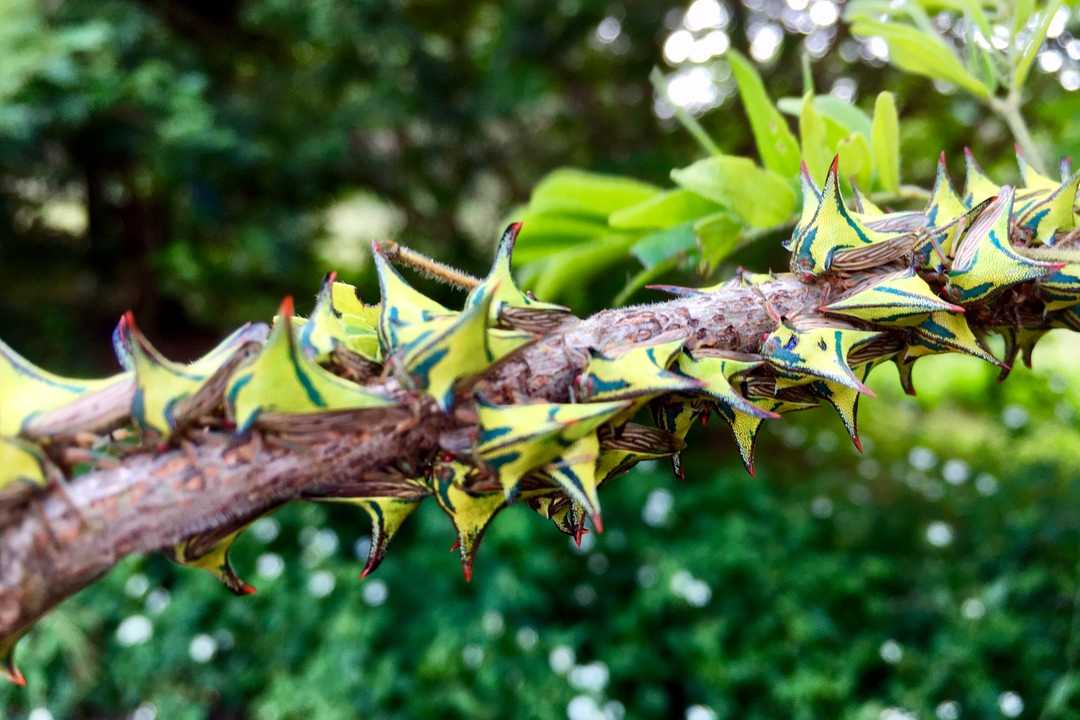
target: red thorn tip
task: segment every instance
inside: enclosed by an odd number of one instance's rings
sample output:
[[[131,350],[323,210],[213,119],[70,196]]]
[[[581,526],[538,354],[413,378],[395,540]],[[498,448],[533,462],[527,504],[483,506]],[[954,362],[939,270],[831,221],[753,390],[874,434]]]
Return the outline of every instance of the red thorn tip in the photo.
[[[452,552],[457,551],[460,547],[460,539],[454,541],[454,543],[450,546],[449,551]]]
[[[836,176],[838,173],[839,156],[838,154],[834,156],[828,171],[830,175]]]
[[[473,576],[472,560],[470,559],[463,563],[463,572],[464,578],[467,583],[471,583]]]
[[[291,295],[286,295],[280,303],[279,314],[285,319],[291,319],[294,313],[294,303]]]
[[[161,454],[169,450],[169,443],[166,441],[160,441],[156,446],[155,450],[156,454]]]
[[[860,393],[865,395],[871,398],[876,398],[876,393],[863,383],[857,383],[857,389]]]
[[[240,590],[240,594],[245,596],[252,595],[256,594],[257,591],[255,587],[245,582],[241,584]]]
[[[507,233],[509,233],[515,236],[522,230],[523,224],[521,221],[515,221],[510,224],[507,229]]]
[[[965,146],[963,150],[965,157],[969,159],[974,159],[974,154],[970,147]]]
[[[597,533],[602,534],[604,531],[604,527],[601,515],[598,511],[591,516],[592,521]]]
[[[751,477],[756,477],[756,470],[753,462],[748,462],[745,466],[748,473]]]
[[[949,304],[948,311],[962,314],[966,313],[966,309],[961,306],[953,304]]]
[[[327,273],[327,282],[333,284],[337,279],[337,271],[331,271]]]
[[[946,154],[944,150],[941,150],[939,155],[938,164],[943,166],[946,165]]]
[[[860,438],[856,435],[852,436],[852,440],[855,447],[859,453],[863,453],[863,446]]]
[[[26,683],[25,678],[19,670],[15,668],[12,668],[8,673],[8,678],[12,684],[21,687],[25,687]]]

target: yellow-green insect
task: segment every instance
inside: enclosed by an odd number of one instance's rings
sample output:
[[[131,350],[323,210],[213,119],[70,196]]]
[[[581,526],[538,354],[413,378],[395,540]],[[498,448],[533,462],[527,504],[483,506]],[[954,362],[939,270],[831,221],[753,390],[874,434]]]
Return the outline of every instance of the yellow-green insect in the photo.
[[[875,276],[852,288],[840,297],[819,308],[823,312],[845,316],[864,321],[884,325],[909,325],[918,323],[930,313],[937,312],[963,313],[963,308],[943,300],[911,267],[881,276]]]
[[[790,236],[782,242],[782,247],[790,252],[804,229],[810,226],[821,202],[821,191],[817,186],[811,175],[805,160],[802,160],[800,166],[801,209],[800,215]]]
[[[864,451],[858,431],[858,410],[859,400],[862,394],[847,386],[825,381],[816,381],[807,386],[812,394],[829,404],[837,413],[854,446],[860,452]],[[867,364],[860,369],[861,379],[865,381],[871,369],[871,365]]]
[[[953,222],[964,216],[968,208],[954,190],[948,175],[944,150],[939,157],[935,182],[925,214],[926,224],[930,229],[948,226],[946,230],[934,234],[942,252],[947,256],[952,254],[956,238],[962,229],[962,225]],[[926,252],[927,261],[932,263],[934,253]]]
[[[887,216],[887,214],[860,191],[852,178],[850,182],[852,194],[850,205],[855,215],[861,220],[865,222],[871,222],[879,220]]]
[[[970,148],[964,147],[966,170],[966,176],[963,203],[969,208],[973,208],[983,201],[998,195],[1000,187],[987,177],[977,162]]]
[[[164,551],[167,557],[179,564],[208,572],[233,593],[241,596],[255,593],[255,588],[241,579],[231,566],[228,555],[232,545],[240,534],[246,529],[246,525],[222,537],[216,537],[214,533],[197,534]]]
[[[375,244],[372,250],[380,288],[381,299],[378,332],[384,354],[390,354],[411,343],[423,332],[430,321],[453,316],[457,314],[419,292],[406,282]]]
[[[136,389],[131,407],[132,418],[141,428],[151,430],[167,438],[195,413],[209,411],[219,404],[228,377],[239,364],[254,355],[266,338],[268,330],[262,323],[247,324],[231,334],[203,357],[189,364],[176,363],[164,357],[149,341],[137,327],[132,313],[128,312],[122,317],[115,334],[116,344],[125,364],[129,364],[135,373]]]
[[[1017,223],[1032,234],[1034,242],[1054,246],[1059,232],[1069,232],[1077,226],[1075,211],[1077,192],[1080,187],[1080,172],[1077,172],[1052,189],[1037,194],[1017,211]]]
[[[732,411],[724,406],[718,406],[719,414],[728,424],[731,429],[740,457],[749,475],[755,476],[754,456],[759,432],[764,420],[762,416]],[[808,402],[784,400],[775,397],[765,398],[752,397],[745,389],[743,393],[749,400],[771,416],[776,416],[816,407],[816,402]]]
[[[542,322],[558,321],[570,315],[570,309],[556,304],[541,302],[519,289],[514,280],[512,272],[512,253],[522,226],[521,222],[514,222],[506,228],[500,239],[493,264],[488,274],[481,284],[470,293],[465,302],[465,309],[485,301],[485,296],[491,296],[489,315],[490,325],[495,326],[500,323],[500,317],[506,308],[516,308],[519,312],[514,316],[527,323],[530,314],[543,318]]]
[[[1022,358],[1025,365],[1030,369],[1033,362],[1033,352],[1037,344],[1049,331],[1048,329],[1035,329],[1007,327],[999,329],[999,333],[1005,341],[1005,346],[1002,370],[999,376],[999,381],[1003,381],[1009,374],[1018,356]]]
[[[817,207],[811,220],[804,226],[800,225],[799,237],[792,242],[791,271],[802,277],[820,275],[829,271],[837,254],[846,251],[861,249],[867,246],[885,242],[895,239],[895,235],[875,230],[853,216],[848,210],[840,193],[837,156],[832,162]]]
[[[1080,303],[1080,251],[1074,248],[1050,247],[1028,247],[1017,249],[1021,254],[1038,261],[1061,264],[1061,268],[1055,272],[1039,279],[1037,283],[1040,298],[1045,303],[1047,313],[1064,309]]]
[[[480,430],[474,450],[476,456],[495,474],[508,497],[513,497],[519,492],[519,482],[526,474],[555,460],[575,441],[594,431],[602,424],[610,420],[631,405],[629,401],[572,404],[539,403],[519,405],[499,406],[478,402],[477,410]]]
[[[677,367],[680,372],[700,382],[700,392],[709,396],[714,402],[726,405],[736,411],[767,418],[776,417],[741,396],[732,385],[732,381],[736,376],[761,365],[763,360],[760,356],[701,349],[694,351],[685,350],[678,358]]]
[[[0,436],[13,437],[22,434],[33,437],[43,434],[36,426],[39,419],[62,410],[70,415],[63,424],[67,432],[103,429],[120,422],[127,416],[135,386],[133,373],[125,372],[103,379],[89,380],[63,377],[41,369],[19,355],[0,340]]]
[[[0,637],[0,676],[15,685],[21,687],[26,685],[25,678],[15,665],[14,656],[15,649],[17,644],[27,631],[25,629]]]
[[[1004,365],[989,352],[971,330],[964,316],[941,312],[932,314],[924,320],[910,329],[906,347],[893,358],[899,371],[901,385],[907,394],[916,395],[912,374],[914,364],[917,359],[930,355],[957,352],[970,355],[999,366]]]
[[[1028,161],[1024,156],[1019,147],[1015,148],[1016,159],[1024,190],[1029,191],[1053,191],[1058,187],[1059,182],[1038,172]],[[1062,172],[1062,181],[1072,174],[1069,170],[1069,160],[1062,160],[1061,168]]]
[[[590,432],[572,443],[555,462],[550,463],[540,470],[539,474],[550,482],[556,485],[569,497],[584,508],[591,517],[598,531],[602,532],[603,526],[597,489],[598,485],[597,464],[600,453],[600,443],[596,432]]]
[[[664,393],[696,390],[702,385],[698,380],[667,370],[680,352],[684,341],[679,339],[654,345],[638,346],[616,356],[609,356],[594,350],[585,370],[579,378],[577,384],[583,398],[593,401],[624,399],[639,399]]]
[[[797,382],[807,383],[820,379],[846,386],[858,392],[873,396],[873,392],[860,381],[848,363],[847,355],[854,345],[879,335],[877,331],[860,330],[840,323],[816,319],[807,321],[781,322],[762,344],[761,355],[784,376]]]
[[[334,502],[352,505],[363,509],[371,521],[370,545],[365,564],[359,577],[365,578],[377,569],[384,558],[390,542],[406,520],[418,507],[423,498],[375,497],[346,497],[336,498],[329,497],[318,499],[323,502]]]
[[[675,455],[685,447],[683,440],[664,430],[631,422],[616,426],[605,426],[601,428],[600,439],[600,455],[596,466],[597,485],[599,486],[628,471],[638,463],[644,460],[652,460]]]
[[[32,443],[16,438],[0,437],[0,505],[21,499],[36,489],[46,487],[48,480],[46,469],[47,461],[42,450]]]
[[[494,296],[485,289],[480,292],[476,300],[458,315],[430,320],[421,325],[422,329],[408,344],[399,347],[396,353],[389,360],[404,369],[415,385],[433,397],[442,410],[447,411],[453,405],[455,387],[459,381],[479,374],[489,366],[487,327],[489,309]]]
[[[983,301],[1012,285],[1049,276],[1061,269],[1063,264],[1037,261],[1020,254],[1012,246],[1010,240],[1010,228],[1013,204],[1013,189],[1005,185],[995,200],[989,204],[958,241],[953,262],[948,272],[949,291],[962,305]]]
[[[327,273],[317,298],[315,307],[308,319],[294,318],[293,322],[298,331],[298,343],[307,356],[319,362],[327,361],[337,348],[342,347],[372,362],[381,362],[383,358],[378,333],[380,306],[366,304],[361,301],[354,286],[336,280],[336,272]]]
[[[684,444],[685,438],[695,423],[708,417],[711,403],[703,397],[674,394],[669,394],[655,399],[650,404],[650,410],[654,421],[659,428],[673,436],[680,444]],[[680,479],[686,477],[679,452],[673,452],[670,457],[673,474]]]
[[[466,581],[471,581],[475,555],[484,533],[497,513],[506,507],[506,500],[500,493],[476,493],[466,489],[464,483],[471,468],[463,463],[453,461],[437,464],[432,473],[432,489],[437,502],[444,512],[449,516],[457,534],[457,545],[460,551],[462,566]]]
[[[393,400],[342,378],[324,369],[298,349],[292,328],[293,304],[291,296],[281,303],[278,318],[264,346],[254,361],[233,375],[226,390],[227,407],[240,433],[249,430],[262,415],[301,414],[388,407],[395,404]]]

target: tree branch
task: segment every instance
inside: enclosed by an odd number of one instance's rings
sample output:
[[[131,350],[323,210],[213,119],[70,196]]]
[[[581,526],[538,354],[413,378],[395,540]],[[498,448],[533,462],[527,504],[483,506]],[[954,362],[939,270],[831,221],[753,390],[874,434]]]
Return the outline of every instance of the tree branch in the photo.
[[[362,412],[363,423],[354,423],[355,430],[343,431],[340,423],[298,429],[295,417],[285,433],[259,434],[244,442],[209,426],[190,432],[180,450],[136,452],[110,467],[103,467],[37,494],[24,506],[0,518],[0,637],[26,628],[59,602],[96,580],[125,556],[167,548],[194,534],[212,532],[222,536],[283,503],[306,496],[356,494],[391,482],[407,467],[423,467],[451,436],[475,433],[475,422],[467,402],[451,417],[437,411],[432,401],[403,389],[395,380],[384,380],[382,390],[402,399],[402,408]],[[823,286],[803,284],[786,275],[758,289],[736,287],[662,303],[602,311],[586,320],[570,320],[561,328],[490,369],[473,390],[496,403],[535,399],[568,402],[572,383],[588,361],[590,348],[607,351],[657,340],[685,339],[688,349],[707,347],[736,351],[753,351],[774,325],[763,298],[779,313],[790,316],[817,308]]]

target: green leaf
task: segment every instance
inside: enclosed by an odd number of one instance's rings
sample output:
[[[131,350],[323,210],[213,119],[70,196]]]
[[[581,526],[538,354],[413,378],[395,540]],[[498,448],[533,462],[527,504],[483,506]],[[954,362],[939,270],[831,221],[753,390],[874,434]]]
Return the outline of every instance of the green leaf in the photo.
[[[1020,59],[1015,68],[1012,81],[1012,89],[1018,91],[1024,86],[1033,63],[1046,38],[1050,23],[1062,5],[1062,0],[1054,0],[1042,12],[1039,24],[1028,40]]]
[[[876,99],[872,124],[871,139],[874,166],[881,188],[886,191],[896,193],[899,189],[900,183],[899,160],[899,120],[893,95],[888,92],[880,92]]]
[[[535,188],[530,199],[529,208],[530,212],[557,213],[569,215],[607,219],[610,214],[618,210],[641,202],[662,191],[659,187],[624,177],[592,173],[574,169],[559,169],[546,176]]]
[[[827,140],[825,122],[818,110],[813,98],[808,94],[803,99],[799,116],[799,127],[802,146],[802,156],[807,165],[811,175],[819,186],[823,183],[833,152],[833,147]]]
[[[862,37],[880,36],[888,43],[891,63],[908,72],[950,82],[981,98],[989,97],[990,90],[968,71],[950,47],[937,38],[910,25],[893,22],[883,22],[861,19],[851,27],[853,34]]]
[[[852,133],[837,146],[837,153],[840,158],[840,170],[844,177],[854,180],[862,189],[869,188],[871,179],[872,165],[871,153],[869,144],[864,135],[857,133]]]
[[[871,131],[871,119],[864,111],[854,104],[831,95],[820,95],[815,98],[815,104],[819,112],[837,122],[851,132],[858,132],[869,138]]]
[[[871,120],[864,111],[852,104],[830,95],[819,95],[814,98],[815,111],[837,130],[839,137],[845,137],[852,132],[859,132],[869,137],[871,132]],[[801,115],[804,98],[784,97],[777,102],[779,108],[783,113],[797,117]]]
[[[655,93],[668,101],[673,109],[675,117],[684,128],[702,147],[710,155],[721,154],[720,149],[698,120],[677,103],[671,100],[668,88],[668,80],[658,68],[654,68],[649,77]]]
[[[800,161],[798,144],[781,114],[772,103],[756,70],[746,58],[734,51],[729,51],[729,62],[746,112],[749,118],[756,145],[764,167],[784,177],[794,177],[798,174]]]
[[[679,225],[647,236],[635,244],[631,249],[631,253],[646,267],[651,267],[675,255],[685,252],[695,246],[694,226],[692,222],[686,222]]]
[[[685,168],[672,170],[671,176],[678,185],[717,202],[737,215],[752,227],[770,227],[786,222],[794,212],[797,204],[795,192],[786,178],[776,173],[758,166],[749,159],[731,156],[719,156],[699,161]]]
[[[716,203],[690,191],[682,189],[675,189],[657,194],[642,202],[615,212],[609,217],[609,224],[613,227],[621,229],[649,229],[670,227],[717,211],[719,207]]]
[[[561,297],[567,287],[586,285],[589,278],[602,272],[610,266],[626,260],[630,249],[636,241],[636,236],[620,234],[597,238],[587,244],[569,248],[549,258],[543,270],[537,279],[534,288],[536,295],[546,300],[555,300]]]
[[[529,263],[539,260],[566,249],[602,236],[610,230],[605,224],[595,220],[590,220],[553,213],[541,213],[528,212],[516,216],[522,223],[522,228],[515,248],[514,259],[521,263]]]
[[[694,224],[693,228],[700,250],[702,261],[707,269],[711,270],[739,247],[742,241],[742,226],[737,217],[726,211],[722,211],[701,219]]]

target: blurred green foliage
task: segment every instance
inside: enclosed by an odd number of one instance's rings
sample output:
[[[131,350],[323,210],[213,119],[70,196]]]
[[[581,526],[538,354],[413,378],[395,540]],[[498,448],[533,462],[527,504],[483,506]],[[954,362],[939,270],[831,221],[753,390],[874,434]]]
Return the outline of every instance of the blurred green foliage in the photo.
[[[854,454],[841,427],[822,410],[771,423],[761,443],[758,479],[746,478],[724,427],[696,431],[685,484],[657,464],[620,479],[603,497],[609,530],[578,551],[531,513],[512,507],[486,537],[471,586],[461,580],[447,522],[432,505],[405,526],[388,561],[364,583],[357,581],[368,521],[346,507],[290,506],[242,537],[233,562],[261,590],[254,598],[234,599],[201,573],[182,571],[159,557],[133,558],[43,621],[18,650],[28,689],[0,689],[0,715],[139,718],[574,717],[809,718],[997,717],[1022,707],[1022,717],[1068,718],[1080,716],[1080,481],[1080,383],[1074,338],[1039,344],[1036,374],[1019,370],[1002,386],[974,359],[932,358],[919,363],[917,401],[900,395],[890,367],[870,378],[880,398],[863,404],[864,457]],[[0,279],[0,336],[53,370],[92,372],[111,367],[108,331],[128,306],[167,355],[193,356],[241,320],[268,317],[283,293],[313,294],[324,270],[335,268],[374,296],[364,243],[387,235],[476,272],[485,267],[500,221],[528,202],[527,237],[517,255],[541,296],[568,301],[582,313],[645,295],[650,276],[699,283],[702,264],[717,278],[739,263],[760,270],[787,265],[772,218],[750,218],[671,176],[671,168],[716,170],[693,133],[653,115],[649,71],[659,60],[670,4],[589,0],[489,2],[221,2],[0,0]],[[854,133],[867,139],[876,191],[896,190],[875,100],[886,89],[896,99],[901,178],[926,183],[943,148],[959,178],[961,147],[972,145],[993,177],[1015,177],[1009,128],[972,93],[933,93],[926,78],[844,61],[835,51],[814,62],[808,74],[817,89],[806,104],[797,43],[789,42],[762,75],[764,88],[794,130],[820,120],[829,154]],[[765,109],[731,100],[694,121],[725,156],[762,157],[761,171],[790,176],[791,144],[780,132],[775,153],[758,153]],[[1080,93],[1062,92],[1053,77],[1031,71],[1025,113],[1039,143],[1054,154],[1080,154]],[[841,76],[857,84],[857,106],[840,103],[826,91]],[[606,16],[620,19],[620,43],[597,44],[595,31]],[[732,45],[746,47],[746,11],[733,3]],[[720,68],[754,94],[753,66]],[[962,10],[1002,3],[920,3]],[[751,243],[740,233],[760,219]]]

